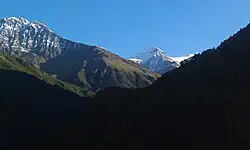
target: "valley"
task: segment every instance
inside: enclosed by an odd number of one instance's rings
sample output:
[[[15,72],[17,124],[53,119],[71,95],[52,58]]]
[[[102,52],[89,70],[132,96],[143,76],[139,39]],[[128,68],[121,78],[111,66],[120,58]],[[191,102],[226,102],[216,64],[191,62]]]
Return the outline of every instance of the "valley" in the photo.
[[[1,95],[0,106],[0,149],[39,149],[44,150],[51,149],[55,150],[68,149],[155,149],[200,150],[204,149],[213,150],[245,150],[250,148],[250,113],[249,109],[250,69],[250,23],[217,46],[199,53],[181,57],[170,57],[162,50],[155,47],[130,58],[126,59],[97,46],[87,45],[70,41],[55,34],[44,24],[37,22],[31,22],[23,18],[12,17],[0,20],[0,91]]]

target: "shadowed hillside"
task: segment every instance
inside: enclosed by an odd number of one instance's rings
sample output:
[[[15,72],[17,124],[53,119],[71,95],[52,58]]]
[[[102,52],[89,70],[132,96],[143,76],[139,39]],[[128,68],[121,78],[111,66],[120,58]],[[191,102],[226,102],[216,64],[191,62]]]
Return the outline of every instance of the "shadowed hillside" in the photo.
[[[0,76],[1,82],[0,91],[1,95],[0,104],[0,130],[1,134],[0,139],[1,139],[0,146],[1,149],[19,149],[22,147],[26,148],[33,147],[31,148],[38,147],[42,149],[47,149],[46,146],[56,144],[56,140],[60,139],[63,134],[73,126],[69,126],[75,123],[74,121],[84,116],[82,112],[87,110],[85,108],[90,99],[83,99],[75,94],[62,89],[59,87],[50,85],[43,81],[42,81],[31,75],[21,72],[9,70],[0,70]]]

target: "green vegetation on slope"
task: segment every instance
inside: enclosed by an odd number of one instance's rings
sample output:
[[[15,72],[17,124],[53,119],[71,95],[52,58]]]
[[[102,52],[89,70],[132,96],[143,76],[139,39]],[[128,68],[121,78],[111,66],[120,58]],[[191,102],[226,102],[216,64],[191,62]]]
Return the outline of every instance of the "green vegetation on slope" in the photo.
[[[42,72],[37,68],[35,66],[24,61],[20,58],[15,57],[7,55],[3,53],[0,53],[0,69],[13,70],[15,70],[27,73],[33,75],[49,84],[53,85],[58,86],[64,89],[75,93],[81,96],[93,96],[93,93],[92,93],[85,89],[72,84],[67,83],[59,80],[54,77],[49,75],[46,73]]]

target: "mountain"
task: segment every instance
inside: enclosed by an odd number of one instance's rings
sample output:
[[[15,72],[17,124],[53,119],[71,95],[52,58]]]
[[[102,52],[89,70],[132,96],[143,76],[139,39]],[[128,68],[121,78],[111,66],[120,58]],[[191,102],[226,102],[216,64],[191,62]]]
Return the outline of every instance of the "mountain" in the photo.
[[[42,23],[38,21],[31,22],[24,18],[20,17],[8,17],[10,18],[5,18],[0,20],[0,46],[6,50],[9,51],[14,54],[18,53],[22,53],[18,55],[24,55],[29,52],[33,52],[36,54],[40,55],[46,60],[54,57],[59,55],[64,51],[73,48],[78,47],[80,44],[66,40],[58,36],[50,30],[47,26]]]
[[[191,54],[187,56],[179,57],[171,57],[167,56],[165,52],[159,48],[155,47],[153,47],[153,48],[137,54],[135,57],[129,58],[129,60],[133,61],[141,65],[142,66],[160,74],[163,74],[167,72],[177,68],[180,67],[180,63],[184,60],[194,56]]]
[[[70,41],[63,38],[54,33],[44,24],[38,21],[31,22],[24,18],[11,17],[9,18],[0,19],[0,46],[3,52],[7,53],[13,56],[21,58],[27,62],[41,69],[41,71],[49,73],[59,79],[87,89],[94,92],[104,88],[114,86],[130,88],[136,88],[145,87],[153,83],[159,76],[159,75],[149,70],[143,68],[138,65],[109,52],[105,49],[100,47],[87,45]]]
[[[250,69],[250,23],[249,25],[221,43],[217,48],[213,48],[196,55],[186,62],[180,67],[172,71],[165,74],[149,87],[139,89],[109,88],[99,91],[94,98],[80,98],[73,94],[63,90],[44,83],[36,78],[26,74],[9,71],[0,72],[0,77],[1,87],[0,93],[1,97],[0,102],[0,129],[1,149],[51,149],[55,150],[60,149],[154,149],[200,150],[202,149],[211,150],[246,150],[250,148],[250,113],[249,109]]]
[[[59,56],[40,65],[41,70],[57,76],[57,78],[74,84],[79,86],[86,87],[94,91],[108,87],[140,88],[145,87],[149,85],[159,77],[159,75],[155,73],[141,67],[137,64],[129,61],[98,47],[85,46],[85,47],[76,48],[66,52]],[[68,61],[69,63],[64,64]]]

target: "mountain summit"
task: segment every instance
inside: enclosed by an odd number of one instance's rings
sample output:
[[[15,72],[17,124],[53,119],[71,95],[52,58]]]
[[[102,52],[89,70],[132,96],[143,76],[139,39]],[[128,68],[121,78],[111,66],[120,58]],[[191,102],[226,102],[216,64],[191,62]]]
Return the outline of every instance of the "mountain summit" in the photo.
[[[147,49],[144,51],[136,54],[136,58],[138,59],[142,59],[140,60],[145,61],[151,58],[152,57],[156,57],[154,58],[159,57],[165,57],[166,55],[163,50],[160,50],[162,49],[155,47],[150,48],[152,49]]]
[[[143,52],[138,53],[135,57],[129,58],[129,60],[133,61],[141,65],[142,66],[147,68],[151,70],[152,71],[162,74],[172,70],[179,67],[180,66],[180,62],[193,56],[192,54],[187,56],[179,57],[169,57],[164,51],[159,48],[155,47],[151,47],[153,48],[147,49]]]
[[[0,19],[0,47],[18,56],[23,56],[24,54],[22,53],[34,52],[37,54],[42,55],[47,60],[54,57],[60,55],[63,51],[81,46],[79,45],[81,44],[73,42],[64,39],[54,33],[44,24],[38,21],[34,21],[32,22],[27,20],[27,19],[20,17],[10,17],[8,18]]]

